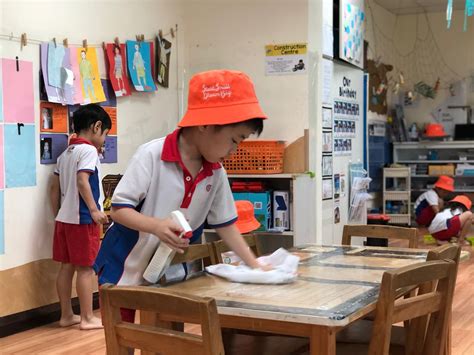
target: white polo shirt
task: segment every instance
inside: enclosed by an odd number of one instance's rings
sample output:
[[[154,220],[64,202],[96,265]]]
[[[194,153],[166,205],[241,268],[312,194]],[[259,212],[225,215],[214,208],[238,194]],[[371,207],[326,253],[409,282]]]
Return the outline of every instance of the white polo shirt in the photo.
[[[463,211],[459,208],[453,210],[449,207],[436,214],[435,218],[432,221],[428,229],[428,230],[431,234],[443,231],[444,230],[448,229],[448,221],[455,216],[462,214]]]
[[[60,222],[74,224],[89,224],[94,223],[88,208],[85,202],[82,198],[78,190],[77,183],[77,173],[83,171],[90,173],[89,180],[94,200],[98,208],[102,210],[100,197],[101,193],[100,178],[100,162],[97,148],[88,141],[82,138],[72,138],[69,147],[58,157],[57,165],[54,173],[59,176],[61,196],[61,205],[56,220]]]
[[[237,218],[234,201],[225,171],[219,163],[203,162],[203,167],[194,180],[182,162],[178,147],[178,138],[180,131],[179,129],[164,138],[154,140],[141,146],[132,158],[113,195],[112,206],[117,207],[133,208],[145,215],[163,219],[168,217],[173,210],[180,210],[184,214],[193,230],[193,236],[190,241],[192,243],[198,241],[206,223],[211,229],[233,224]],[[143,273],[159,243],[159,238],[148,233],[134,231],[115,222],[107,232],[100,249],[94,267],[99,276],[99,284],[112,283],[120,285],[138,285],[143,283]]]

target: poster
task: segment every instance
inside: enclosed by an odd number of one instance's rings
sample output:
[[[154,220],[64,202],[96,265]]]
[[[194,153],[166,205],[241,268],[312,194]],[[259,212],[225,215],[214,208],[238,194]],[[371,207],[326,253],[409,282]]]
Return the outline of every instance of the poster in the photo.
[[[333,197],[333,182],[332,178],[327,178],[329,179],[323,179],[322,182],[322,199],[325,200],[332,199]]]
[[[340,205],[339,201],[335,201],[334,208],[334,224],[336,224],[340,223],[341,212],[340,209]]]
[[[64,104],[69,104],[69,105],[77,103],[82,101],[75,101],[74,90],[74,75],[71,62],[71,53],[69,48],[67,48],[60,44],[56,44],[53,42],[48,42],[47,65],[47,74],[48,86],[53,90],[55,90],[58,101]],[[80,99],[79,95],[76,99]]]
[[[332,155],[323,155],[322,158],[322,176],[332,176],[333,170],[333,159]]]
[[[83,97],[83,104],[96,103],[102,102],[106,100],[99,73],[97,57],[96,48],[76,48],[76,57],[78,61],[79,74],[81,85],[81,89]]]
[[[330,108],[323,107],[322,110],[322,127],[325,128],[331,129],[333,126],[332,109]]]
[[[5,189],[4,168],[4,126],[0,124],[0,189]],[[2,217],[1,215],[0,218]]]
[[[322,62],[322,103],[328,105],[332,106],[332,91],[334,67],[333,61],[323,58],[321,64]]]
[[[323,153],[326,152],[332,152],[333,144],[332,132],[330,131],[323,132],[322,135],[322,149]]]
[[[33,66],[32,62],[12,59],[8,59],[2,58],[2,81],[3,103],[3,118],[5,123],[34,123],[35,119],[34,112],[33,77]]]
[[[110,82],[116,97],[128,96],[131,95],[131,90],[127,71],[126,60],[126,49],[125,44],[107,43],[105,52],[108,64]]]
[[[31,124],[25,124],[20,123],[16,124],[8,124],[4,125],[4,142],[5,186],[7,188],[17,187],[36,186],[36,181],[35,126]]]
[[[265,75],[277,75],[300,74],[306,74],[307,56],[307,43],[290,43],[288,44],[274,44],[265,46],[266,59],[265,70]]]
[[[336,199],[340,197],[341,188],[340,181],[340,175],[338,174],[334,174],[333,178],[334,180],[334,198]]]
[[[334,133],[334,137],[337,138],[342,137],[355,138],[356,126],[356,122],[347,120],[336,119],[335,121],[334,119],[334,125],[333,129]]]
[[[68,134],[40,134],[40,164],[55,164],[60,154],[67,148],[68,144]]]
[[[152,75],[152,71],[150,51],[150,43],[146,42],[128,41],[126,42],[127,50],[127,58],[128,68],[132,82],[136,90],[139,91],[149,92],[156,91],[156,87]]]
[[[100,159],[101,163],[117,163],[118,159],[117,158],[117,137],[115,136],[107,136],[105,142],[105,143],[100,155]]]
[[[347,184],[346,183],[346,175],[344,174],[340,174],[340,197],[345,197],[346,195]]]
[[[337,138],[335,139],[334,140],[334,155],[342,156],[343,155],[351,155],[352,151],[352,139],[341,139]]]
[[[46,102],[40,102],[40,131],[44,132],[67,133],[68,129],[68,110],[67,106],[63,106],[59,104]]]
[[[110,130],[109,131],[108,135],[117,135],[117,108],[115,107],[103,107],[104,109],[108,114],[112,122],[112,126]]]
[[[365,15],[363,9],[347,0],[345,0],[340,2],[340,22],[341,26],[339,31],[340,35],[339,41],[340,47],[339,57],[361,68],[364,66],[363,59],[364,26]]]
[[[157,80],[158,84],[166,88],[170,87],[169,86],[169,80],[170,60],[172,43],[164,38],[157,36],[156,39],[156,61],[158,70],[157,75]]]
[[[101,79],[101,83],[104,91],[105,97],[105,101],[101,102],[99,105],[103,107],[105,106],[112,107],[116,107],[117,105],[117,101],[115,93],[110,80],[105,79]]]

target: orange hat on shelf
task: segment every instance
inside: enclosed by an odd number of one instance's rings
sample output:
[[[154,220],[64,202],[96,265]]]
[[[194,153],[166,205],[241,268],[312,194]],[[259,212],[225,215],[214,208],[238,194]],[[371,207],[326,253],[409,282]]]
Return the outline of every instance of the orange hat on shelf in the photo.
[[[213,70],[196,74],[191,79],[189,84],[188,103],[187,111],[178,125],[180,127],[185,127],[205,125],[221,125],[237,123],[256,118],[266,119],[267,117],[262,110],[255,93],[254,86],[250,78],[242,72],[227,70]]]
[[[428,137],[442,137],[447,135],[444,130],[444,128],[442,124],[440,124],[430,123],[426,125],[425,132],[425,136]]]
[[[435,187],[451,192],[455,191],[454,190],[454,179],[450,177],[445,175],[441,175],[438,179],[434,185]]]
[[[245,200],[235,201],[238,217],[236,223],[235,223],[241,234],[248,233],[257,229],[260,227],[260,224],[254,215],[254,208],[252,202]]]
[[[471,201],[467,196],[463,195],[459,195],[457,196],[451,200],[449,201],[451,202],[455,202],[459,203],[463,205],[469,210],[470,210],[472,206],[472,202]]]

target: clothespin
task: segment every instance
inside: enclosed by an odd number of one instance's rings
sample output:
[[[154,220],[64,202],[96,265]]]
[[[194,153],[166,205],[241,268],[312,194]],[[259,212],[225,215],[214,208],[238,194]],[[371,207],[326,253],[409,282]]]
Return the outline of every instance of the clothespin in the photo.
[[[87,39],[83,39],[82,44],[82,45],[86,52],[87,52],[88,46]]]
[[[55,47],[56,49],[57,45],[56,39],[54,36],[53,41]]]
[[[117,37],[115,37],[114,40],[115,45],[118,47],[120,47],[120,45],[119,38]]]
[[[158,31],[158,35],[161,41],[162,37],[163,39],[163,33],[161,29]]]
[[[171,37],[174,38],[175,36],[175,32],[173,28],[171,26],[170,31]]]
[[[64,40],[63,38],[63,43],[64,47],[68,48],[68,40],[66,37]]]
[[[145,38],[144,34],[141,34],[141,38],[140,36],[142,42],[145,41]]]
[[[142,34],[138,34],[140,35],[136,35],[136,41],[139,42],[143,42],[144,40],[144,35]]]
[[[22,51],[23,47],[27,45],[27,35],[26,33],[22,33],[21,36],[21,49]]]
[[[106,46],[105,42],[102,42],[102,47],[105,52],[106,50]]]

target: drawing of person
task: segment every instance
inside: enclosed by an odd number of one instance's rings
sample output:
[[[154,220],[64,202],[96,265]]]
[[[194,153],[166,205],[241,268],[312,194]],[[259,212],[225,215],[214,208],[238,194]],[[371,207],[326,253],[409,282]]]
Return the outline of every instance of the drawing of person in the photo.
[[[145,63],[143,58],[140,52],[140,48],[138,43],[136,43],[134,47],[135,47],[135,51],[133,61],[133,68],[136,72],[137,76],[138,84],[144,88],[149,89],[149,88],[146,84],[146,72]],[[140,83],[143,81],[143,84]]]
[[[82,59],[79,65],[79,68],[83,86],[83,90],[85,95],[84,102],[87,103],[93,102],[97,102],[98,100],[95,94],[94,89],[92,82],[95,79],[91,62],[86,58],[86,51],[81,49],[81,57]]]
[[[44,140],[42,149],[43,151],[41,157],[42,160],[51,160],[52,158],[52,153],[50,149],[50,143],[48,140]]]
[[[157,36],[157,41],[159,45],[159,63],[158,78],[157,78],[159,83],[162,84],[164,83],[166,75],[166,72],[168,65],[167,55],[171,52],[171,47],[167,48],[166,47],[166,42],[159,36]]]
[[[114,75],[117,81],[117,83],[119,90],[122,94],[126,94],[125,86],[123,80],[123,61],[121,53],[121,49],[118,45],[114,46]]]
[[[49,108],[43,107],[41,111],[42,111],[42,128],[45,129],[51,129],[53,128],[51,108]]]

